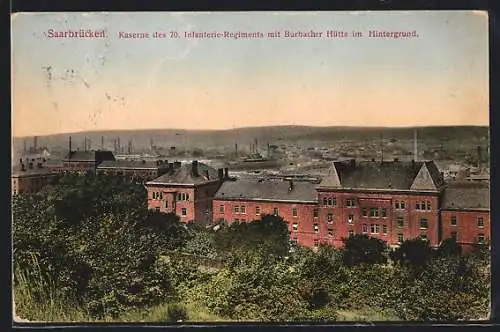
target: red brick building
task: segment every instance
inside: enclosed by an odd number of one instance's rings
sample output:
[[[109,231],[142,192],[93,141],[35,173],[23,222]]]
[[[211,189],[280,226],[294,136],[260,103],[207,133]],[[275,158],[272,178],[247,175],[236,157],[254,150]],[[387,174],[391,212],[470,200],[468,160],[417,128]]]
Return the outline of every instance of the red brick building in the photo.
[[[489,183],[472,183],[450,183],[444,191],[441,212],[442,239],[455,238],[458,243],[466,247],[476,243],[485,243],[489,241],[490,237],[490,204]]]
[[[179,216],[182,222],[195,222],[206,225],[212,224],[212,199],[224,180],[228,178],[228,169],[215,169],[197,161],[191,163],[182,165],[179,161],[169,164],[169,168],[165,174],[153,180],[146,183],[148,195],[148,208],[157,210],[166,213],[173,212]]]
[[[27,160],[26,164],[21,160],[19,165],[13,168],[11,176],[11,191],[13,195],[20,193],[35,193],[42,189],[45,185],[53,183],[58,175],[50,169],[45,168],[42,163],[38,162],[36,165],[32,162]]]
[[[215,196],[213,204],[213,221],[224,220],[229,222],[259,220],[259,213],[279,214],[288,223],[292,239],[304,246],[316,246],[320,243],[327,243],[339,247],[343,245],[342,239],[352,234],[363,233],[382,239],[391,245],[397,245],[405,239],[419,237],[428,239],[433,246],[439,245],[440,198],[444,188],[444,180],[434,162],[406,162],[394,161],[388,162],[370,161],[357,163],[354,159],[340,162],[334,162],[329,172],[318,185],[304,182],[291,183],[287,182],[272,182],[253,180],[242,180],[224,183]]]

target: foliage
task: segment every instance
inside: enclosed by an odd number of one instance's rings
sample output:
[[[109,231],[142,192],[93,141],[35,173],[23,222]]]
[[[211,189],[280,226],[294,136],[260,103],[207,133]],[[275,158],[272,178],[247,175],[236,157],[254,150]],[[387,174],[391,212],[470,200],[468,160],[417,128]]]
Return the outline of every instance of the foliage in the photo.
[[[400,247],[395,250],[391,253],[391,259],[397,263],[403,266],[414,269],[421,269],[426,266],[432,257],[432,249],[429,244],[429,242],[418,238],[414,239],[410,239],[403,242]]]
[[[330,321],[342,319],[396,318],[408,320],[453,320],[485,318],[489,311],[490,266],[488,245],[476,245],[471,254],[463,254],[452,240],[445,241],[435,251],[423,240],[407,240],[387,257],[388,248],[383,241],[363,235],[357,235],[344,240],[344,250],[322,245],[316,251],[300,247],[290,248],[287,224],[278,216],[265,216],[259,221],[222,225],[216,232],[194,224],[184,225],[176,215],[147,210],[144,188],[119,177],[88,174],[79,175],[69,174],[60,176],[58,183],[36,194],[15,195],[13,203],[14,222],[13,235],[14,275],[14,292],[17,314],[23,318],[48,321],[64,320],[113,321],[125,320],[182,321],[209,320],[270,321]]]
[[[353,266],[361,264],[373,265],[374,264],[383,264],[387,262],[386,254],[388,249],[384,241],[373,237],[369,237],[365,234],[356,234],[343,240],[344,246],[343,259],[346,266]]]

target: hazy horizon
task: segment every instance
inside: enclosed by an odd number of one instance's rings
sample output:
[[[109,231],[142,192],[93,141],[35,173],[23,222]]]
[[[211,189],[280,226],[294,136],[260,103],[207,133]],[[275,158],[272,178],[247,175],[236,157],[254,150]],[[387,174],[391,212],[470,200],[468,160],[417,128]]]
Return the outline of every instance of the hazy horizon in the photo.
[[[252,13],[20,13],[12,16],[12,128],[14,137],[42,136],[92,131],[163,130],[230,130],[240,128],[297,125],[315,127],[383,127],[392,128],[442,126],[489,126],[488,20],[486,12],[468,11],[421,12],[311,12],[289,13],[264,12]],[[133,40],[117,39],[118,31],[256,31],[292,30],[311,31],[328,29],[351,31],[383,30],[392,31],[417,31],[420,37],[412,39],[349,38],[345,39],[249,39],[227,40],[167,39]],[[105,29],[110,38],[89,40],[46,38],[43,34],[49,29],[64,30],[86,28]]]

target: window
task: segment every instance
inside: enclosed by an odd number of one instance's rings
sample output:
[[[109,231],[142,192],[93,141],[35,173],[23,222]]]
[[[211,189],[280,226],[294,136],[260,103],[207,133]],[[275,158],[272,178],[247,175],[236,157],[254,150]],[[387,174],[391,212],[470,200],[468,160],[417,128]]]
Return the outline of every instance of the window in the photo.
[[[400,209],[405,209],[405,203],[406,202],[402,201],[400,203]]]
[[[404,226],[404,218],[402,216],[398,216],[396,219],[398,229],[399,228],[403,228]]]
[[[457,232],[451,232],[450,235],[451,235],[450,237],[455,241],[457,241]]]
[[[155,207],[155,211],[158,212],[160,212],[160,207]]]
[[[451,216],[450,223],[451,226],[457,226],[457,217],[455,216]]]
[[[188,202],[189,198],[189,194],[186,194],[185,198],[186,196],[185,200],[187,200]]]
[[[297,217],[297,210],[298,209],[294,208],[292,210],[292,215],[293,217]]]
[[[421,208],[420,202],[418,200],[416,203],[416,210],[420,210]]]
[[[375,224],[371,224],[371,233],[374,234],[378,234],[379,232],[379,225]]]
[[[398,243],[400,243],[400,244],[404,242],[404,237],[402,233],[398,233]]]
[[[385,217],[383,218],[387,217],[387,210],[386,208],[382,208],[381,211],[381,217]]]
[[[298,231],[298,223],[293,223],[292,226],[292,230],[294,231]]]
[[[278,208],[274,208],[274,212],[273,212],[275,216],[278,216],[279,214],[279,209]]]
[[[242,214],[246,214],[246,207],[245,206],[241,206],[240,209],[240,213]]]
[[[318,209],[313,209],[313,216],[314,218],[318,218],[319,214],[319,213]]]
[[[329,237],[333,237],[333,233],[334,233],[333,229],[329,228],[328,231],[328,235]]]
[[[187,209],[186,208],[182,208],[181,210],[181,214],[182,216],[186,216],[187,214]]]
[[[420,229],[428,229],[428,220],[424,218],[420,219]]]
[[[382,225],[382,232],[383,234],[387,234],[388,232],[388,228],[386,224]]]
[[[366,208],[363,208],[362,211],[362,215],[363,217],[367,217],[368,216],[368,212]]]
[[[348,232],[348,235],[349,237],[354,236],[354,232],[351,228]]]
[[[329,197],[327,203],[329,204],[326,204],[330,206],[333,205],[333,201],[331,197],[330,198]]]
[[[362,227],[362,231],[363,233],[367,233],[368,231],[368,229],[367,224],[363,224]]]
[[[179,192],[177,195],[177,200],[180,201],[181,199],[181,195]]]
[[[353,207],[355,206],[355,202],[354,199],[347,199],[346,202],[346,206],[349,207]]]
[[[323,205],[328,205],[328,201],[326,197],[324,198],[323,199]]]
[[[400,201],[395,201],[395,209],[400,209]]]
[[[479,235],[478,233],[478,241],[477,239],[478,244],[484,244],[485,242],[485,238],[484,234],[480,233]]]
[[[328,223],[332,223],[333,221],[333,212],[332,214],[331,212],[327,214],[327,221]]]
[[[348,218],[348,222],[349,224],[353,224],[354,222],[354,215],[349,215]]]
[[[316,250],[319,246],[319,241],[320,240],[316,239],[314,241],[314,248],[316,248]]]
[[[314,224],[313,227],[314,233],[319,233],[319,225],[318,224]]]
[[[370,217],[378,217],[378,208],[371,208],[370,211]]]
[[[234,206],[233,209],[233,211],[235,214],[239,214],[239,206]]]
[[[482,217],[478,217],[477,220],[477,225],[479,228],[483,228],[484,226],[484,218]]]
[[[219,209],[220,214],[224,214],[225,213],[224,206],[225,205],[221,205],[220,204]]]
[[[258,205],[255,209],[255,213],[256,215],[260,215],[260,208]]]
[[[425,201],[421,201],[421,210],[425,210],[426,208],[426,202]]]
[[[427,210],[431,210],[431,201],[426,201],[426,208]]]
[[[165,208],[168,208],[168,201],[165,201]]]

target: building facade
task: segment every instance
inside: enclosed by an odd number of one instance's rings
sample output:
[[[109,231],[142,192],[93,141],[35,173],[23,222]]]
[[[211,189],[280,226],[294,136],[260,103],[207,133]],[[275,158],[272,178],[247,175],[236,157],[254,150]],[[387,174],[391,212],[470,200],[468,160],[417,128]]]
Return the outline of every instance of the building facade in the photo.
[[[354,160],[333,163],[328,175],[318,184],[285,181],[272,183],[264,181],[240,180],[233,183],[224,183],[214,199],[213,205],[214,221],[224,220],[228,222],[258,220],[261,214],[278,214],[288,223],[291,239],[301,245],[311,247],[324,243],[339,247],[343,246],[343,239],[353,234],[364,234],[384,240],[390,245],[398,245],[406,239],[417,238],[427,239],[433,247],[439,245],[442,237],[440,231],[440,201],[445,185],[442,175],[433,162],[405,162],[395,161],[385,162],[371,161],[358,163]]]
[[[11,192],[13,196],[20,193],[34,193],[39,191],[48,184],[54,183],[58,175],[50,169],[45,168],[39,161],[35,166],[33,162],[27,161],[26,165],[21,158],[20,165],[13,168],[11,176]]]
[[[146,182],[148,198],[148,208],[167,213],[173,213],[177,214],[182,222],[196,222],[205,225],[210,225],[212,221],[212,200],[224,180],[228,178],[228,169],[215,169],[197,161],[193,161],[192,163],[183,165],[179,162],[170,163],[167,172],[161,176],[151,181]]]
[[[93,151],[70,151],[65,157],[62,161],[62,167],[58,170],[67,171],[79,171],[83,172],[90,171],[95,172],[98,165],[105,161],[114,161],[115,159],[113,153],[110,151],[98,150]]]
[[[476,243],[488,243],[490,240],[490,192],[488,183],[450,183],[444,191],[441,213],[442,239],[453,238],[464,247],[469,247]]]

